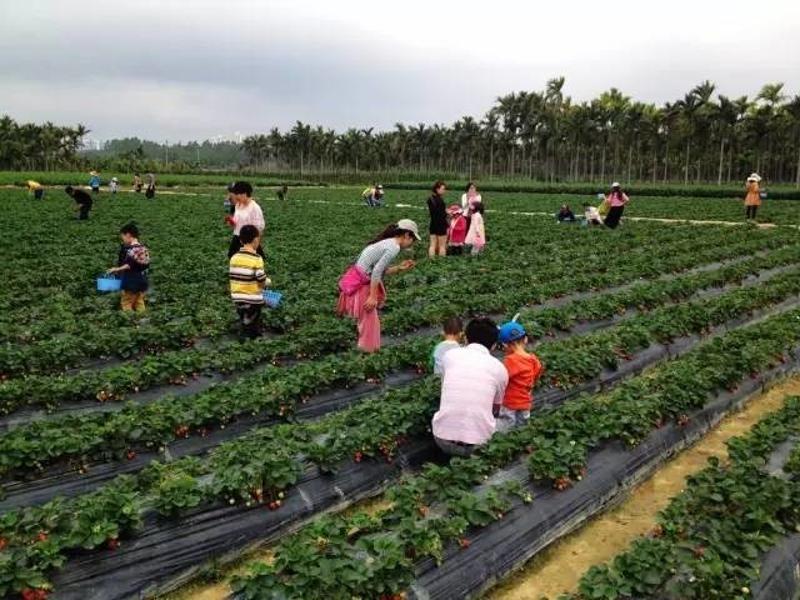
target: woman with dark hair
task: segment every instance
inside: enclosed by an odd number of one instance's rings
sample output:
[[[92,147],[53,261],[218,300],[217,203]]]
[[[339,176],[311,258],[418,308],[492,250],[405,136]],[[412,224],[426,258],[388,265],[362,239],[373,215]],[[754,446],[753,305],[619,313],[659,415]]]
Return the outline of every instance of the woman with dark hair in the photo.
[[[482,198],[480,194],[477,190],[476,184],[470,181],[465,188],[465,192],[461,197],[461,205],[464,216],[469,217],[472,207],[476,204],[482,203]]]
[[[265,222],[262,209],[252,197],[253,189],[252,185],[244,181],[237,181],[229,187],[230,195],[235,207],[233,217],[225,221],[233,226],[233,235],[229,246],[228,255],[229,260],[241,249],[242,244],[239,238],[239,234],[242,228],[247,225],[254,225],[262,238],[265,227]],[[257,253],[264,259],[263,249],[259,243]]]
[[[339,280],[338,285],[340,293],[336,311],[339,316],[349,316],[358,322],[358,349],[367,352],[374,352],[380,349],[381,335],[378,309],[382,307],[386,297],[383,281],[385,275],[390,275],[411,269],[415,264],[413,260],[406,260],[396,266],[389,266],[402,249],[410,248],[420,238],[417,225],[413,220],[403,219],[391,224],[364,248],[355,263],[351,265]]]
[[[610,208],[608,213],[604,220],[604,224],[610,228],[614,229],[618,226],[626,205],[629,201],[629,197],[622,191],[619,183],[613,182],[610,194],[606,198]]]
[[[446,256],[448,224],[444,196],[447,190],[446,184],[440,180],[435,182],[432,188],[432,194],[427,201],[430,217],[430,224],[429,228],[430,238],[430,242],[428,254],[431,258],[435,256]]]

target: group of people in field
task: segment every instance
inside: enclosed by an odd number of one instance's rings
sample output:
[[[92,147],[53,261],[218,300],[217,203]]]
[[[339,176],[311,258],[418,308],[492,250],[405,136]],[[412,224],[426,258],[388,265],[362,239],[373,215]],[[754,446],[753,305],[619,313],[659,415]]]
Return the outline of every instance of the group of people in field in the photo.
[[[486,231],[484,217],[485,211],[482,197],[474,183],[468,183],[462,196],[460,204],[454,203],[448,207],[445,200],[447,189],[446,183],[440,180],[435,182],[432,188],[432,193],[427,202],[430,220],[429,228],[430,240],[428,254],[430,258],[447,255],[462,255],[467,248],[471,255],[478,255],[484,250],[486,243]]]
[[[539,358],[528,350],[529,337],[523,325],[513,320],[498,326],[488,318],[473,318],[466,326],[454,315],[443,323],[443,340],[432,350],[432,373],[442,378],[440,406],[431,423],[435,443],[448,455],[467,456],[489,441],[494,433],[522,425],[529,419],[533,401],[533,389],[544,368]],[[381,348],[380,311],[387,299],[384,278],[413,269],[417,263],[409,258],[394,264],[397,257],[422,239],[417,222],[402,218],[371,239],[338,280],[337,314],[357,321],[358,347],[363,352],[375,352]],[[233,229],[228,251],[228,271],[230,295],[245,337],[254,338],[261,334],[261,313],[265,303],[264,291],[272,284],[265,268],[262,240],[266,223],[262,209],[253,197],[253,186],[239,180],[227,187],[224,222]],[[427,200],[429,219],[429,258],[468,253],[479,254],[487,244],[483,200],[474,183],[468,183],[459,203],[446,204],[447,184],[436,181]],[[122,278],[121,310],[144,312],[151,251],[139,240],[139,228],[131,222],[119,230],[121,244],[116,265],[107,271]],[[598,207],[585,203],[585,224],[617,228],[629,198],[616,181]],[[64,190],[75,200],[81,221],[86,219],[92,207],[92,195],[98,193],[102,181],[94,171],[88,185],[94,194],[69,186]],[[761,201],[760,178],[755,172],[747,179],[746,218],[754,219]],[[375,185],[363,192],[368,206],[382,206],[384,197],[383,186]],[[555,217],[560,222],[578,222],[568,205],[563,205]],[[44,186],[29,180],[28,188],[41,200]],[[135,175],[133,191],[141,191],[142,179]],[[505,352],[502,363],[492,353],[500,347]],[[284,186],[278,190],[278,198],[285,199],[289,190]],[[149,175],[148,188],[155,188],[155,176]],[[111,191],[116,193],[117,183],[114,177]]]
[[[586,226],[595,226],[604,225],[614,230],[620,223],[624,210],[630,199],[618,182],[614,182],[608,195],[601,194],[597,195],[602,202],[597,207],[587,202],[583,204],[584,214],[582,220],[575,216],[568,204],[561,205],[559,212],[555,216],[558,223],[580,223]]]

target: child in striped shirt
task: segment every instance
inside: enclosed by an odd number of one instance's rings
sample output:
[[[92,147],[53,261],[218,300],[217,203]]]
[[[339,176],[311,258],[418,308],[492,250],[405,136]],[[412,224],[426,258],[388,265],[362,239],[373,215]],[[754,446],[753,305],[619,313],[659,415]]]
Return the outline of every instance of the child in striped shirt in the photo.
[[[231,297],[233,301],[242,326],[243,335],[248,338],[256,338],[260,333],[260,324],[261,310],[264,303],[263,290],[272,283],[264,271],[264,260],[257,252],[260,242],[260,231],[253,225],[246,225],[241,228],[239,235],[242,246],[230,259],[229,273]]]

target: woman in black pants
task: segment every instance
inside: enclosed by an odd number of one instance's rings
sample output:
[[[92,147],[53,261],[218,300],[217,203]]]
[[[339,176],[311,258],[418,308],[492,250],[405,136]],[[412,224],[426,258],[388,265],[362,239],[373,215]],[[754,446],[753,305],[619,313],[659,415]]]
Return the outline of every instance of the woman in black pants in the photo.
[[[626,205],[629,201],[629,197],[622,191],[619,183],[615,182],[612,185],[611,193],[605,198],[610,206],[610,210],[604,220],[604,224],[610,228],[614,229],[618,226]]]
[[[427,202],[430,216],[430,223],[429,230],[430,236],[429,257],[440,256],[446,256],[448,224],[446,209],[444,198],[446,191],[446,184],[442,181],[436,181],[432,188],[432,194]]]

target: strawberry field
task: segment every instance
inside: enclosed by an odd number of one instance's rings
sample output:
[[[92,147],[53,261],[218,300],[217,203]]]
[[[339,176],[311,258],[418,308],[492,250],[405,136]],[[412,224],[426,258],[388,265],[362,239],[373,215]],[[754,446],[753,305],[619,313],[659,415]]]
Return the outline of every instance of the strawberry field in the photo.
[[[335,317],[336,280],[367,240],[389,223],[405,217],[427,226],[424,190],[389,190],[389,206],[375,211],[360,205],[356,188],[298,188],[282,203],[267,189],[255,191],[266,217],[266,271],[285,302],[265,315],[265,336],[241,342],[228,292],[226,256],[230,232],[223,222],[222,192],[201,187],[145,199],[135,194],[99,195],[89,221],[75,221],[69,197],[52,188],[38,204],[18,189],[0,189],[3,267],[0,295],[0,597],[90,599],[157,597],[243,559],[247,565],[225,580],[225,594],[242,599],[317,598],[477,598],[543,549],[604,510],[630,488],[750,398],[800,367],[800,252],[797,208],[792,200],[767,201],[759,218],[778,227],[744,226],[740,199],[636,197],[619,230],[558,225],[547,215],[567,201],[576,209],[586,196],[486,193],[488,248],[482,256],[429,261],[424,242],[408,252],[418,267],[389,280],[382,351],[367,356],[355,350],[355,326]],[[731,466],[711,465],[662,516],[659,534],[585,575],[571,598],[674,598],[749,597],[758,582],[764,557],[800,523],[796,508],[798,405],[795,399],[739,443]],[[528,425],[495,437],[470,459],[447,459],[435,449],[428,426],[438,406],[439,381],[428,372],[441,321],[448,316],[489,315],[501,321],[519,313],[547,370],[535,389],[535,410]],[[95,293],[94,279],[115,263],[120,225],[135,220],[152,255],[147,313],[133,316],[118,311],[119,296]],[[783,443],[787,458],[779,481],[743,478]],[[750,521],[749,530],[726,526],[725,513]],[[252,550],[269,546],[271,560],[252,558]],[[361,510],[359,501],[378,497],[377,509]],[[692,219],[728,221],[737,225],[679,222]]]

